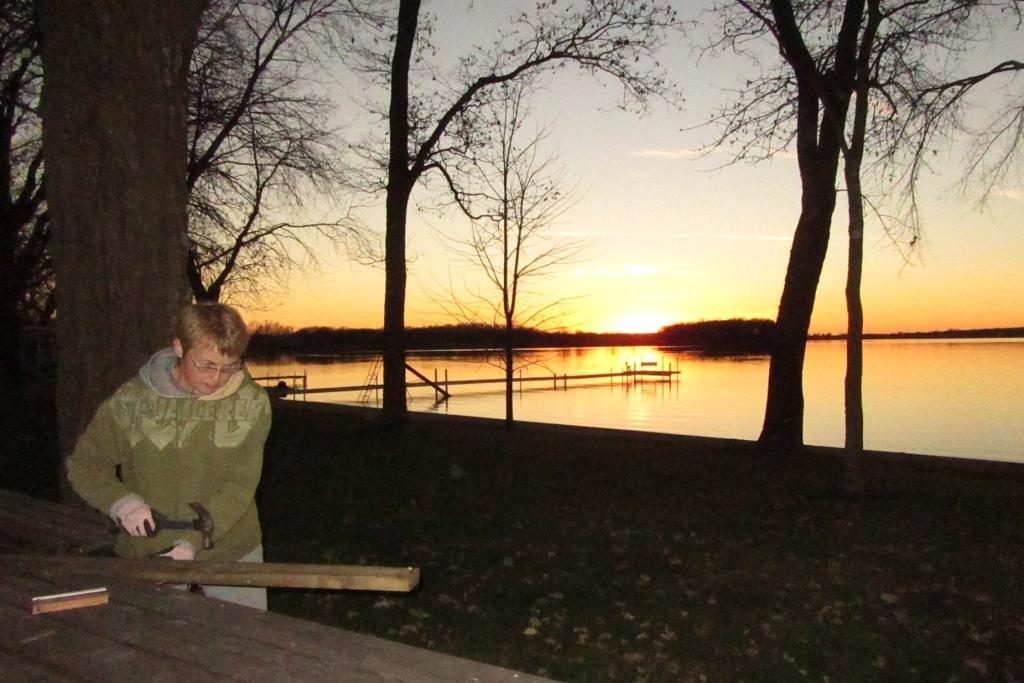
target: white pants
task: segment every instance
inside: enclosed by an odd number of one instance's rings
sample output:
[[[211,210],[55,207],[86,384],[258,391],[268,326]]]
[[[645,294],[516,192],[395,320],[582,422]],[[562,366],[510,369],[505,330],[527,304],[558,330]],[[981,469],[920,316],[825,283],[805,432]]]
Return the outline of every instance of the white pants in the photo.
[[[219,586],[203,585],[203,591],[206,596],[225,601],[265,611],[267,610],[267,594],[265,587]],[[261,544],[238,561],[263,563],[263,547]]]

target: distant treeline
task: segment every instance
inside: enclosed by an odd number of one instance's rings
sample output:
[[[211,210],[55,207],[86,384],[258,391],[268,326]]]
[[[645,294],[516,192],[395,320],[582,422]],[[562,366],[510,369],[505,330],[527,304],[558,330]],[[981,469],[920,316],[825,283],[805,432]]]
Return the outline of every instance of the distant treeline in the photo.
[[[770,352],[774,328],[774,321],[754,319],[737,319],[674,324],[654,333],[610,333],[547,331],[520,328],[513,332],[513,344],[517,348],[619,346],[687,346],[710,353],[742,352],[749,353],[766,353]],[[266,356],[304,354],[329,354],[363,351],[380,351],[383,347],[383,333],[380,329],[311,327],[294,330],[270,323],[257,326],[254,330],[249,349],[251,356]],[[411,350],[502,348],[504,344],[504,331],[501,327],[481,325],[446,325],[408,328],[406,332],[406,347]]]
[[[958,330],[954,329],[941,331],[917,332],[876,333],[867,333],[863,334],[863,339],[959,339],[982,338],[1017,338],[1024,337],[1024,327],[1013,327],[1009,328],[990,328],[966,330]],[[847,335],[843,334],[821,334],[817,335],[811,335],[811,339],[825,340],[830,339],[845,339]]]

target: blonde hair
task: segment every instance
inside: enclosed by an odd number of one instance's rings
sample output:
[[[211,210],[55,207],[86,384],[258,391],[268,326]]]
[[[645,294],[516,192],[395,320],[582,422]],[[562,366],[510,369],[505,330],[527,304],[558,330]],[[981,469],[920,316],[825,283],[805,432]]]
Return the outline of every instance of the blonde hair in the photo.
[[[201,302],[185,306],[179,314],[175,328],[177,337],[186,351],[194,347],[208,344],[214,346],[221,354],[231,357],[241,357],[245,352],[249,339],[249,332],[243,319],[236,309],[228,305],[216,302]]]

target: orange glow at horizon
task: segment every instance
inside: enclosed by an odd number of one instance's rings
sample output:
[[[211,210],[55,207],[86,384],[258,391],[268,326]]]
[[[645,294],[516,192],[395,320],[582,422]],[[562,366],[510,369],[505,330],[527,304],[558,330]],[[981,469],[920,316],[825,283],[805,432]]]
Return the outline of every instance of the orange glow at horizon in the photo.
[[[603,333],[651,333],[669,325],[700,321],[752,318],[775,320],[777,310],[777,288],[741,286],[735,289],[722,283],[706,290],[676,288],[671,282],[616,282],[611,286],[590,284],[592,293],[576,302],[561,322],[564,330]],[[921,268],[903,273],[897,290],[880,278],[871,280],[864,292],[865,332],[878,333],[1014,327],[1024,325],[1024,308],[1010,303],[1021,299],[1011,278],[1000,273],[993,276],[973,276],[970,289],[960,280],[937,280],[928,270]],[[242,310],[249,323],[271,321],[297,328],[318,326],[379,329],[383,327],[382,285],[375,279],[354,277],[333,293],[323,286],[296,286],[290,297],[262,309]],[[813,334],[846,333],[847,319],[841,271],[835,268],[822,279],[809,332]],[[406,326],[417,328],[456,322],[443,316],[425,314],[422,302],[413,300],[407,308]],[[980,301],[976,289],[979,279],[989,297]]]
[[[597,328],[587,331],[630,333],[649,333],[656,332],[663,327],[675,323],[669,316],[663,313],[651,311],[639,311],[611,318],[595,326]]]
[[[607,247],[595,253],[592,266],[585,272],[566,272],[545,278],[542,299],[571,301],[553,325],[570,331],[648,333],[669,325],[705,320],[776,319],[788,256],[774,240],[734,246],[728,254],[715,250],[705,252],[691,245],[683,258],[669,247],[654,249],[645,246],[642,254],[625,254],[629,246],[609,237]],[[955,329],[1007,328],[1024,326],[1024,308],[1019,288],[1019,265],[1024,246],[1007,241],[1017,233],[982,224],[969,230],[946,230],[941,242],[936,238],[925,262],[909,264],[894,250],[876,250],[866,263],[862,291],[865,333],[925,332]],[[384,273],[378,269],[340,265],[328,274],[295,277],[287,292],[257,308],[244,312],[250,322],[271,321],[294,327],[383,328]],[[846,333],[847,319],[845,295],[846,263],[845,246],[838,237],[823,267],[809,332],[813,334]],[[422,327],[457,322],[439,312],[418,280],[409,281],[405,326]],[[426,273],[446,267],[422,260],[415,266]]]

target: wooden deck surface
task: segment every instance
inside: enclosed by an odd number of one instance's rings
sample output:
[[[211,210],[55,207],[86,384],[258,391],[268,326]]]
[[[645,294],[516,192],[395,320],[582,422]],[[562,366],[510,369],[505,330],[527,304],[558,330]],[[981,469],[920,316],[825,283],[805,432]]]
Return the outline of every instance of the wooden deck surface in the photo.
[[[109,681],[113,680],[178,681],[386,681],[392,683],[477,681],[481,682],[544,681],[533,676],[272,613],[249,609],[160,585],[87,577],[53,579],[16,570],[0,579],[0,681]],[[103,517],[0,489],[0,553],[72,554],[108,541],[107,521]],[[30,609],[31,597],[106,586],[110,596],[108,604],[33,616]]]

